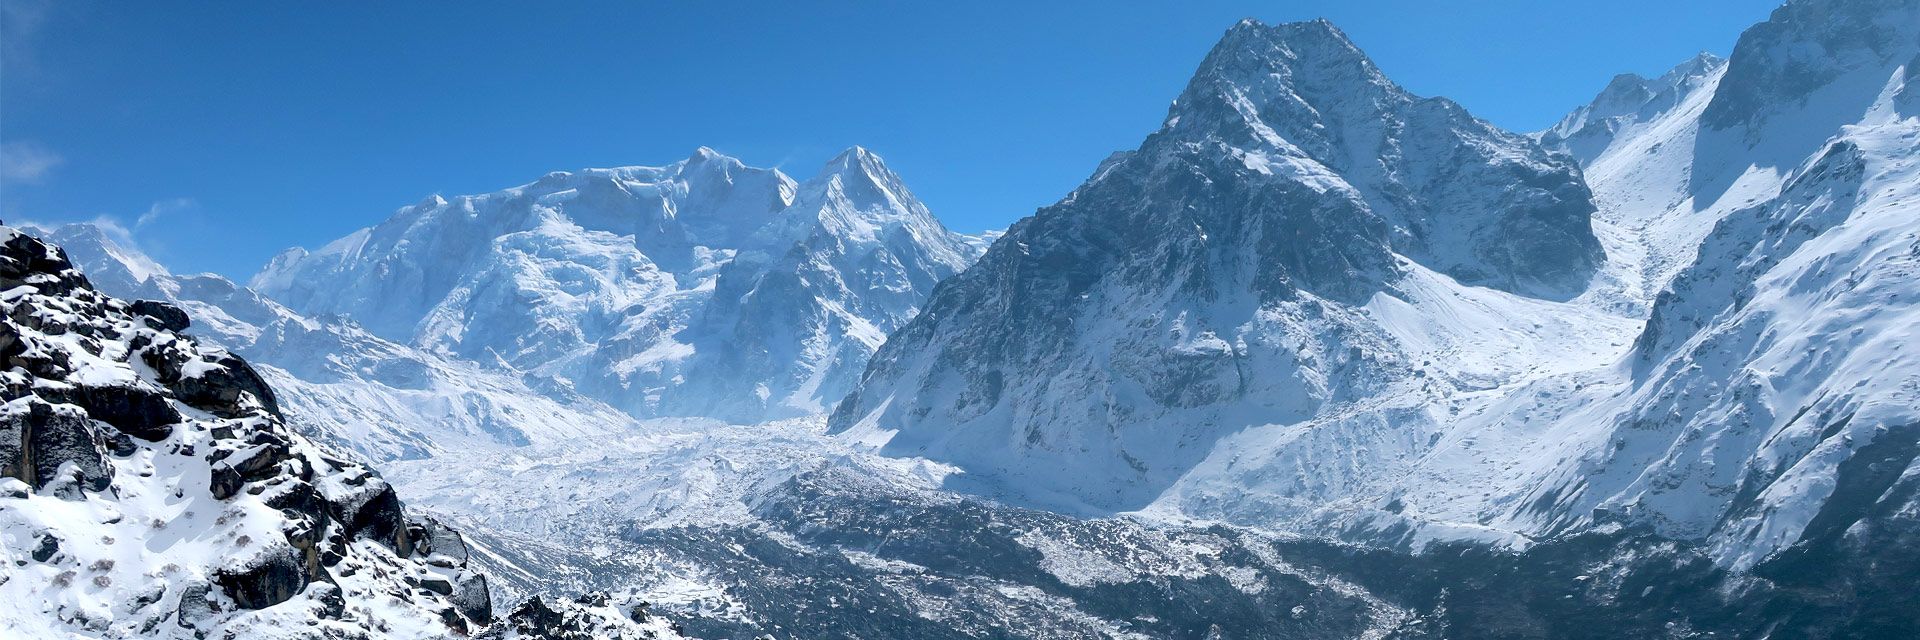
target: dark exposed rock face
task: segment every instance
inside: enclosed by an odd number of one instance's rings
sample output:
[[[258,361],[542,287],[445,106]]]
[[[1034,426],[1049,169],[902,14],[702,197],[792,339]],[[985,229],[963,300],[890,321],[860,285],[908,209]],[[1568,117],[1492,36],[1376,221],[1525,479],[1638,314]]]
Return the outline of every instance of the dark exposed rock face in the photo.
[[[46,562],[59,552],[60,542],[58,538],[50,534],[44,534],[39,537],[36,545],[30,556],[35,562]]]
[[[646,640],[680,637],[678,627],[648,616],[638,608],[622,613],[605,593],[591,593],[574,599],[556,598],[551,601],[536,596],[523,602],[498,623],[479,636],[484,640]]]
[[[104,491],[112,480],[112,469],[107,463],[102,439],[93,430],[85,413],[68,406],[51,405],[36,398],[10,399],[5,406],[5,413],[0,415],[0,472],[43,489],[64,477],[91,491]]]
[[[139,314],[153,321],[155,328],[177,333],[184,331],[191,326],[190,319],[184,310],[173,304],[167,302],[151,300],[136,300],[129,305],[129,310],[134,313]]]
[[[248,609],[261,609],[286,601],[305,588],[312,577],[307,572],[305,564],[297,551],[289,545],[279,545],[247,565],[220,570],[213,577],[213,582],[240,607]]]
[[[1701,116],[1702,124],[1715,129],[1762,126],[1768,112],[1782,105],[1804,101],[1822,88],[1845,80],[1850,73],[1910,62],[1898,56],[1911,54],[1911,25],[1920,23],[1920,6],[1908,0],[1833,0],[1785,2],[1768,19],[1743,32],[1730,59],[1727,76]],[[1822,138],[1829,134],[1825,130],[1817,132]]]
[[[90,417],[105,422],[130,436],[153,442],[163,440],[171,433],[173,425],[181,421],[181,414],[171,404],[162,392],[144,384],[129,384],[80,387],[74,394],[74,403],[82,407]]]
[[[493,610],[491,596],[485,574],[471,573],[455,585],[450,599],[461,614],[471,621],[481,624],[491,624],[493,620]]]
[[[84,276],[72,269],[64,254],[57,247],[39,241],[23,234],[18,234],[4,240],[4,244],[0,244],[0,291],[29,283],[48,293],[65,293],[88,285]]]
[[[227,353],[189,354],[184,350],[197,348],[189,343],[170,341],[141,352],[143,361],[158,374],[159,381],[168,386],[179,400],[189,405],[224,418],[242,417],[256,406],[277,417],[279,413],[276,399],[263,380],[244,360]]]

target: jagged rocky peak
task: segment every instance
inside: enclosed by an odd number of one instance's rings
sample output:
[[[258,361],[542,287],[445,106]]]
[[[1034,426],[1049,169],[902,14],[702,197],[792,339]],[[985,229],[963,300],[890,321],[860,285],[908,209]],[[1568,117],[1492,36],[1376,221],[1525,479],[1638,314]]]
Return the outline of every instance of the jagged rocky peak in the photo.
[[[914,196],[900,177],[892,171],[878,155],[862,147],[855,146],[846,150],[824,165],[818,174],[800,187],[802,197],[811,200],[800,204],[799,211],[818,214],[821,222],[842,226],[835,231],[872,236],[877,227],[888,225],[939,225],[925,206]]]
[[[1340,122],[1364,116],[1375,109],[1355,108],[1366,102],[1382,103],[1393,99],[1398,90],[1342,32],[1325,20],[1268,26],[1249,18],[1233,26],[1208,54],[1186,88],[1170,109],[1167,131],[1178,134],[1219,137],[1249,145],[1267,141],[1261,138],[1277,133],[1295,145],[1326,145],[1339,132],[1329,129]]]
[[[1793,0],[1777,8],[1766,21],[1743,32],[1730,58],[1725,78],[1701,118],[1704,125],[1714,129],[1766,127],[1771,113],[1790,107],[1823,109],[1857,115],[1879,97],[1870,91],[1888,85],[1887,70],[1904,64],[1909,78],[1920,62],[1920,3],[1909,0]],[[1915,99],[1909,91],[1907,107],[1912,108]],[[1816,100],[1824,91],[1831,96],[1829,100]]]
[[[920,304],[940,281],[968,267],[978,251],[967,239],[944,228],[877,154],[856,146],[838,155],[798,188],[794,203],[763,229],[720,271],[711,301],[677,338],[695,349],[682,383],[666,395],[663,405],[670,413],[746,421],[823,413],[851,388],[875,348],[917,312]]]
[[[1171,109],[1159,143],[1221,145],[1215,152],[1247,158],[1251,166],[1266,164],[1268,173],[1297,174],[1300,161],[1338,175],[1390,229],[1380,235],[1395,252],[1468,283],[1544,297],[1565,298],[1581,292],[1604,255],[1591,229],[1592,197],[1574,166],[1523,138],[1483,122],[1445,98],[1419,98],[1392,83],[1347,36],[1325,20],[1269,26],[1248,19],[1234,26],[1206,57],[1192,81]]]
[[[821,233],[839,238],[838,242],[871,245],[885,249],[918,253],[901,266],[912,270],[930,261],[943,270],[955,271],[966,266],[976,257],[964,238],[947,230],[878,154],[857,145],[846,150],[824,165],[815,176],[797,187],[797,196],[781,222],[767,228],[788,236],[774,241],[777,250],[794,241],[806,242],[806,234]],[[920,283],[928,288],[933,283]]]
[[[408,517],[391,486],[367,468],[328,455],[285,427],[274,393],[246,361],[183,334],[192,322],[177,306],[153,301],[126,302],[98,293],[59,248],[8,227],[0,229],[0,435],[0,535],[9,541],[0,598],[30,604],[0,611],[0,628],[43,631],[56,636],[195,638],[222,633],[263,637],[320,632],[334,637],[433,636],[472,630],[492,617],[485,579],[466,568],[467,554],[458,534],[432,521]]]
[[[1534,135],[1544,146],[1571,154],[1584,166],[1589,165],[1610,146],[1625,127],[1654,120],[1680,106],[1694,91],[1710,86],[1727,63],[1724,59],[1703,51],[1652,80],[1632,73],[1617,75],[1590,103],[1574,110],[1553,126]]]
[[[967,468],[967,480],[996,484],[1056,506],[1139,507],[1205,456],[1212,442],[1254,424],[1295,424],[1330,404],[1365,398],[1409,373],[1362,306],[1427,271],[1520,296],[1565,299],[1583,291],[1603,256],[1591,227],[1592,199],[1572,160],[1474,118],[1451,101],[1414,97],[1390,82],[1343,34],[1325,22],[1266,26],[1249,20],[1233,27],[1206,58],[1161,127],[1132,152],[1113,155],[1074,193],[1016,224],[976,264],[940,285],[916,318],[887,338],[861,382],[832,415],[831,427],[899,454],[932,457]]]
[[[1631,112],[1652,98],[1654,94],[1651,81],[1637,74],[1628,73],[1616,75],[1592,102],[1589,107],[1594,116],[1609,117]]]

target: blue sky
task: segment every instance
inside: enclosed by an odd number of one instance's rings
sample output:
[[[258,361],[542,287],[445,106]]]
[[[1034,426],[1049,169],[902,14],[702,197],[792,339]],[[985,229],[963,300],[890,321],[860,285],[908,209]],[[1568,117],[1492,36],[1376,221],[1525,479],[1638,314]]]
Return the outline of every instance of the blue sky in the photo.
[[[479,193],[524,183],[555,169],[674,162],[702,145],[804,178],[839,150],[857,143],[880,152],[949,227],[968,232],[1005,225],[1066,194],[1110,151],[1133,147],[1158,124],[1196,63],[1224,30],[1244,16],[1277,23],[1325,16],[1341,27],[1396,81],[1420,95],[1447,95],[1492,122],[1516,130],[1540,129],[1591,97],[1617,72],[1658,73],[1701,50],[1727,54],[1742,29],[1765,18],[1775,0],[1618,0],[1602,3],[1516,1],[1066,2],[885,3],[880,2],[244,3],[184,3],[0,0],[0,218],[48,222],[109,218],[131,231],[143,248],[179,272],[213,271],[244,279],[280,248],[323,244],[433,193]]]

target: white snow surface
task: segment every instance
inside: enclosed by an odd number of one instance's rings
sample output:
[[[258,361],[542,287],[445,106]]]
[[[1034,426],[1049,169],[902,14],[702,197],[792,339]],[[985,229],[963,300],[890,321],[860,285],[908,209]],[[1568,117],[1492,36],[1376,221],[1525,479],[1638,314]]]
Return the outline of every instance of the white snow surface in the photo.
[[[526,185],[483,195],[431,198],[315,251],[289,250],[252,279],[254,288],[306,314],[349,316],[377,336],[515,375],[544,380],[540,387],[579,392],[639,417],[688,416],[750,422],[823,413],[849,389],[877,344],[913,314],[937,281],[967,267],[983,243],[944,229],[877,155],[857,146],[836,157],[814,177],[800,184],[775,169],[754,168],[705,148],[673,165],[557,172]]]
[[[276,391],[289,421],[310,437],[372,461],[429,457],[451,451],[484,450],[560,441],[625,431],[633,420],[617,409],[579,395],[534,388],[524,377],[379,338],[348,317],[302,315],[254,291],[213,274],[178,276],[90,224],[73,224],[46,231],[43,237],[62,246],[74,262],[103,292],[125,299],[151,299],[176,303],[192,317],[191,334],[246,357]]]

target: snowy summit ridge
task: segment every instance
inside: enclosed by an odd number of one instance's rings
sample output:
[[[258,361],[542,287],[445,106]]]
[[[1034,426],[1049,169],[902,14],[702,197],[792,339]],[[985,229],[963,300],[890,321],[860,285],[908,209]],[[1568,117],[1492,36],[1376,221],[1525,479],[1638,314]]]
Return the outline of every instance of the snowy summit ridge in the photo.
[[[347,315],[385,338],[568,387],[639,416],[701,416],[748,422],[822,412],[843,393],[886,333],[911,316],[935,282],[964,268],[977,252],[966,238],[942,227],[876,154],[856,146],[837,157],[806,183],[797,183],[776,169],[754,168],[705,147],[674,165],[559,172],[520,187],[488,194],[430,199],[312,253],[288,251],[254,278],[254,287],[304,313]]]

